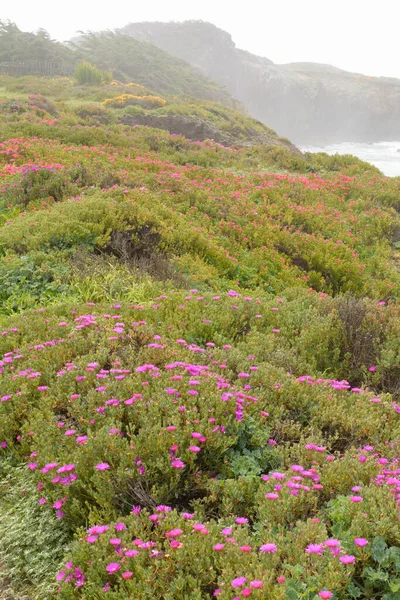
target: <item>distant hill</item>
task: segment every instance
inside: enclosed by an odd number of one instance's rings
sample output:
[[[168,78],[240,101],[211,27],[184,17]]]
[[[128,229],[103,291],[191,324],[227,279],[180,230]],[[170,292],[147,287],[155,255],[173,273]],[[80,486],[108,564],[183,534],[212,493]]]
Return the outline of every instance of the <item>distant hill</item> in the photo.
[[[199,69],[148,42],[136,40],[129,36],[108,31],[97,33],[87,32],[65,45],[52,39],[43,28],[35,33],[21,31],[16,24],[0,20],[0,72],[6,72],[6,68],[1,68],[2,64],[38,61],[50,61],[64,65],[67,75],[82,60],[86,60],[101,68],[110,70],[115,78],[128,82],[135,81],[159,93],[185,95],[204,100],[221,102],[222,104],[236,108],[243,108],[238,101],[234,100],[229,92]]]
[[[103,68],[112,70],[114,77],[128,81],[134,81],[146,86],[159,93],[163,93],[194,96],[199,99],[217,101],[232,107],[239,107],[240,103],[234,100],[228,91],[220,84],[214,81],[201,70],[146,41],[139,41],[123,34],[107,31],[98,33],[88,33],[82,36],[74,45],[78,55]]]
[[[400,79],[369,77],[344,71],[328,65],[305,63],[277,65],[268,59],[238,49],[228,33],[209,23],[197,21],[189,21],[181,23],[131,23],[120,31],[141,40],[149,41],[200,68],[208,75],[223,85],[236,97],[245,103],[251,114],[298,143],[328,143],[342,141],[375,141],[400,139]]]

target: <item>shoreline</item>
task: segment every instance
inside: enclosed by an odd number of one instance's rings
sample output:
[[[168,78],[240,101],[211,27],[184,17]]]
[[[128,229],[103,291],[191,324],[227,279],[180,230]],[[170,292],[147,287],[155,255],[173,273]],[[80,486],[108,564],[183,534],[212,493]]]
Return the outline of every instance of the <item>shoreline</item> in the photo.
[[[302,152],[311,152],[313,153],[324,152],[331,155],[338,154],[351,154],[375,166],[381,170],[384,175],[391,177],[400,176],[400,140],[398,141],[364,142],[345,142],[322,145],[305,144],[298,146]]]

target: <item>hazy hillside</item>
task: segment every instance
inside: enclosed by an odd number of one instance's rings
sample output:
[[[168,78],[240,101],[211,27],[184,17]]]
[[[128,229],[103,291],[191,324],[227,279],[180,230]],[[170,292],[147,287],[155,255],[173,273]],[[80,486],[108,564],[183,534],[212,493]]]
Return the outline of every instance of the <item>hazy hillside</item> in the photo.
[[[81,60],[86,60],[103,69],[111,71],[114,77],[128,82],[133,80],[152,89],[156,92],[191,96],[202,99],[218,101],[231,107],[242,108],[240,104],[219,84],[209,78],[205,73],[176,57],[147,42],[140,42],[130,37],[112,32],[86,33],[67,44],[62,44],[51,39],[48,33],[41,29],[38,33],[23,32],[15,24],[0,21],[0,72],[7,73],[9,69],[9,64],[24,62],[40,61],[55,63],[60,66],[61,75],[63,64],[69,74]]]
[[[226,87],[236,97],[244,103],[253,115],[297,143],[323,143],[345,141],[366,141],[395,140],[400,138],[400,80],[368,77],[346,72],[328,65],[306,64],[274,65],[270,60],[256,56],[237,48],[229,34],[208,23],[200,22],[178,23],[132,23],[122,30],[138,39],[147,40],[201,68],[211,77]]]

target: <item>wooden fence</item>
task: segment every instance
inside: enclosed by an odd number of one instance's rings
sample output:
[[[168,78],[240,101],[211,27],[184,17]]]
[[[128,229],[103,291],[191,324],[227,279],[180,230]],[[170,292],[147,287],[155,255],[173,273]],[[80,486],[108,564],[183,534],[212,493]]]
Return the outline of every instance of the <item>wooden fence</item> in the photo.
[[[0,74],[4,74],[17,77],[26,75],[49,76],[67,76],[72,75],[74,71],[74,67],[58,62],[33,60],[31,61],[26,61],[16,62],[18,61],[0,63]]]

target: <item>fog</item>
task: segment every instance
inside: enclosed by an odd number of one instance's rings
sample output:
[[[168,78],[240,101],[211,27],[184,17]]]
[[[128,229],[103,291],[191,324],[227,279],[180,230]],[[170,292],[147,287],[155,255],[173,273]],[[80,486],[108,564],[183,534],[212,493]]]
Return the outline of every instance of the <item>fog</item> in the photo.
[[[248,0],[244,2],[234,2],[230,0],[203,0],[196,2],[177,0],[144,2],[117,0],[110,2],[101,2],[70,0],[64,3],[51,0],[18,0],[7,3],[3,0],[0,13],[0,18],[16,22],[21,29],[32,31],[40,27],[47,29],[54,38],[64,41],[75,35],[78,30],[96,30],[121,27],[130,22],[147,21],[179,21],[191,19],[199,19],[211,22],[230,33],[238,47],[269,58],[276,63],[300,62],[307,61],[327,63],[346,70],[373,76],[400,77],[400,63],[398,59],[398,27],[400,8],[398,0],[336,0],[328,3],[323,0]]]

